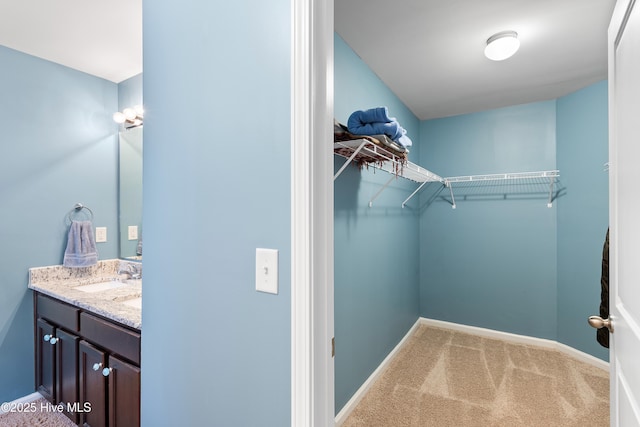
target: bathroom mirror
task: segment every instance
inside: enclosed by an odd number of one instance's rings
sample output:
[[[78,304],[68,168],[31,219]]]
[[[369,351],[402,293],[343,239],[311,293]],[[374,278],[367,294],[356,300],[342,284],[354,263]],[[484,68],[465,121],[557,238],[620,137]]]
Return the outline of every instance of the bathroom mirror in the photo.
[[[142,260],[142,181],[143,155],[143,127],[141,126],[121,131],[119,135],[119,210],[120,258]]]

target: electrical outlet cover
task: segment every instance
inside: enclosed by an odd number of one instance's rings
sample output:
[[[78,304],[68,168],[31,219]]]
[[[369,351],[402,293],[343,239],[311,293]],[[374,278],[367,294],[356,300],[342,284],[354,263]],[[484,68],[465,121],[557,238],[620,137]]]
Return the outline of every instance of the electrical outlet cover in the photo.
[[[108,242],[107,241],[107,227],[96,227],[95,230],[95,235],[96,235],[95,239],[96,243]]]
[[[131,226],[128,226],[128,240],[137,240],[138,238],[138,227],[135,225]]]

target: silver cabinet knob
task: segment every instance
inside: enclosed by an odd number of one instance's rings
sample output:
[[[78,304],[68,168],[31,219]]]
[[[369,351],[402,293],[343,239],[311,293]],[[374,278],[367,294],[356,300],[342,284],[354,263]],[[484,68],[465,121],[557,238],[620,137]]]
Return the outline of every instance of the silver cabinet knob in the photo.
[[[105,368],[102,370],[102,374],[104,377],[108,377],[110,374],[112,370],[112,368]]]
[[[51,335],[47,334],[43,336],[43,340],[46,342],[49,342],[51,338]]]
[[[590,316],[588,320],[588,323],[594,328],[599,329],[605,327],[608,329],[610,333],[613,333],[614,331],[613,325],[610,318],[604,319],[603,319],[599,316]]]
[[[53,337],[51,337],[49,341],[49,342],[51,345],[55,345],[59,340],[59,338]]]
[[[99,371],[102,366],[102,363],[95,363],[93,366],[93,370],[95,371]]]

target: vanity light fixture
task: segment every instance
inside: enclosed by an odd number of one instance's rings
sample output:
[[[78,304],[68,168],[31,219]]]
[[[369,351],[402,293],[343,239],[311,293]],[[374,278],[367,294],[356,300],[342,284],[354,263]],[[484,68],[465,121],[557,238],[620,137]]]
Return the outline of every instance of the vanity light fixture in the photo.
[[[487,45],[484,51],[486,57],[491,60],[496,61],[501,61],[510,57],[516,53],[520,47],[520,43],[517,32],[513,31],[503,31],[493,35],[486,40]]]
[[[143,125],[143,119],[144,111],[142,105],[137,105],[133,107],[126,108],[121,112],[117,112],[113,114],[113,119],[116,123],[124,125],[125,129],[129,129]]]

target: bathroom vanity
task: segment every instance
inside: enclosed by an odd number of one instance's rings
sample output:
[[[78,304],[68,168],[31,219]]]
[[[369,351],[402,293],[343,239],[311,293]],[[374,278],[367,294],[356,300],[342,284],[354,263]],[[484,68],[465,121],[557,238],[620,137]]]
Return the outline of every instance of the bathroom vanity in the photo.
[[[37,391],[77,424],[86,426],[133,427],[140,425],[140,382],[141,306],[141,281],[129,280],[116,275],[118,270],[104,261],[92,273],[56,266],[30,270],[30,288],[34,290],[35,356],[35,379]]]

